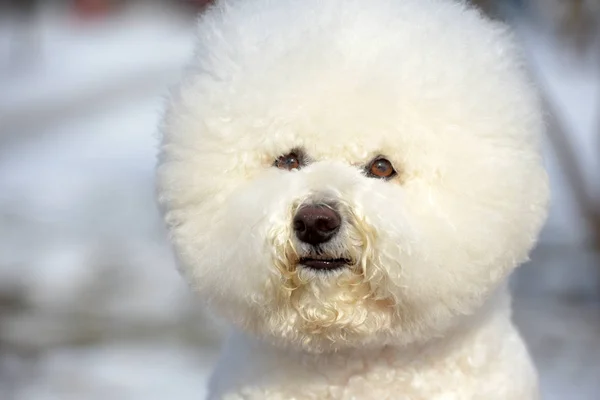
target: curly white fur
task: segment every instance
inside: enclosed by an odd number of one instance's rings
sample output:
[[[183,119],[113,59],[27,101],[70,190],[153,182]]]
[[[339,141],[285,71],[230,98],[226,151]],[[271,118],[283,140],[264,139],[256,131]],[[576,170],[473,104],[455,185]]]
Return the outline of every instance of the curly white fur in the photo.
[[[509,31],[461,3],[449,0],[223,0],[200,18],[197,53],[167,108],[158,173],[158,194],[183,273],[212,309],[236,327],[212,382],[213,399],[533,399],[536,395],[535,375],[525,348],[510,321],[510,309],[505,281],[512,270],[526,260],[546,216],[548,185],[538,146],[544,128],[537,97],[530,85]],[[318,249],[321,255],[352,260],[347,269],[318,273],[298,265],[298,260],[315,250],[295,237],[291,220],[299,207],[306,204],[335,205],[343,220],[339,234]],[[399,174],[389,182],[367,177],[363,167],[380,154],[392,161]],[[307,166],[290,172],[272,167],[274,159],[297,148],[307,154]]]

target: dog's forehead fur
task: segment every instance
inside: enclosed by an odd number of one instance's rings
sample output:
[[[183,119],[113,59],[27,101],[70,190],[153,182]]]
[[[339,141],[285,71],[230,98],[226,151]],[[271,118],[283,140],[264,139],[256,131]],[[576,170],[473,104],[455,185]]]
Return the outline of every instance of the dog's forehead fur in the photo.
[[[187,80],[179,90],[178,106],[168,116],[169,131],[176,131],[190,146],[201,142],[203,150],[236,153],[259,152],[271,158],[301,145],[316,159],[342,158],[348,161],[362,161],[375,153],[385,150],[404,160],[412,158],[415,164],[430,160],[419,155],[424,150],[470,150],[462,146],[451,146],[462,135],[469,135],[474,145],[486,140],[510,146],[537,140],[542,127],[536,101],[523,74],[512,42],[505,28],[485,20],[472,10],[439,0],[377,1],[377,7],[362,1],[308,1],[271,3],[266,7],[259,1],[226,2],[208,12],[200,22],[198,50]],[[294,13],[294,24],[289,25],[289,14]]]
[[[182,83],[173,94],[165,117],[158,180],[159,197],[185,274],[205,297],[238,324],[258,332],[305,342],[318,331],[326,338],[340,338],[323,327],[326,323],[356,335],[356,340],[380,332],[405,342],[440,332],[457,315],[472,312],[514,267],[526,259],[545,217],[549,189],[539,153],[539,139],[544,130],[538,100],[527,79],[510,34],[502,25],[489,21],[468,6],[448,0],[241,0],[220,2],[200,19],[197,51]],[[341,205],[345,221],[354,222],[341,236],[374,273],[352,297],[324,286],[304,287],[320,293],[320,297],[292,297],[282,303],[275,286],[292,269],[294,247],[289,218],[295,206],[316,197],[331,197]],[[363,167],[378,154],[390,159],[398,172],[398,178],[388,182],[364,177]],[[272,167],[275,158],[300,148],[311,162],[299,171],[282,171]],[[336,326],[328,317],[294,309],[295,300],[306,310],[337,309]],[[388,304],[359,300],[379,291]],[[298,325],[301,319],[313,323],[310,328]]]

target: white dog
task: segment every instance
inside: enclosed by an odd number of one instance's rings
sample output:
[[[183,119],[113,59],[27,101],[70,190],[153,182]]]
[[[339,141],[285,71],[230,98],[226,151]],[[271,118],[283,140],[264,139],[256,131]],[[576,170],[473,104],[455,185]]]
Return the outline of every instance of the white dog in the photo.
[[[539,149],[544,127],[538,99],[522,69],[522,62],[508,30],[460,2],[448,0],[225,0],[208,10],[200,19],[197,51],[183,81],[170,100],[162,128],[164,133],[158,172],[158,194],[183,273],[212,309],[235,327],[210,384],[211,399],[437,399],[528,400],[537,398],[536,374],[525,347],[511,321],[506,279],[513,269],[526,260],[545,218],[549,191]]]

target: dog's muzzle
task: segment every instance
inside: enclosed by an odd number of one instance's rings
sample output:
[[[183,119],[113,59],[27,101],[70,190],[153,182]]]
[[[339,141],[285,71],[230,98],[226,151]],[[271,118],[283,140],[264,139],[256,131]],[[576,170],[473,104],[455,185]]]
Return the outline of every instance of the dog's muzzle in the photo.
[[[342,223],[342,219],[339,213],[332,204],[322,204],[320,205],[306,205],[299,208],[293,220],[293,226],[296,237],[302,242],[311,246],[316,250],[313,255],[300,258],[299,265],[315,270],[332,270],[345,267],[350,263],[350,259],[340,258],[333,258],[321,253],[319,246],[330,241],[339,231]]]

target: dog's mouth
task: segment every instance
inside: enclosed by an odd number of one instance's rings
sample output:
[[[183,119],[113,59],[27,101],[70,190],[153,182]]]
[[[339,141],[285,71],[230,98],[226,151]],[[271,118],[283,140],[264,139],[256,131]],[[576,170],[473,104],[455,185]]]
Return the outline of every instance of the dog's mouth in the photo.
[[[335,270],[347,267],[351,264],[351,260],[346,258],[338,258],[316,257],[301,257],[298,264],[303,267],[318,271],[328,271]]]

